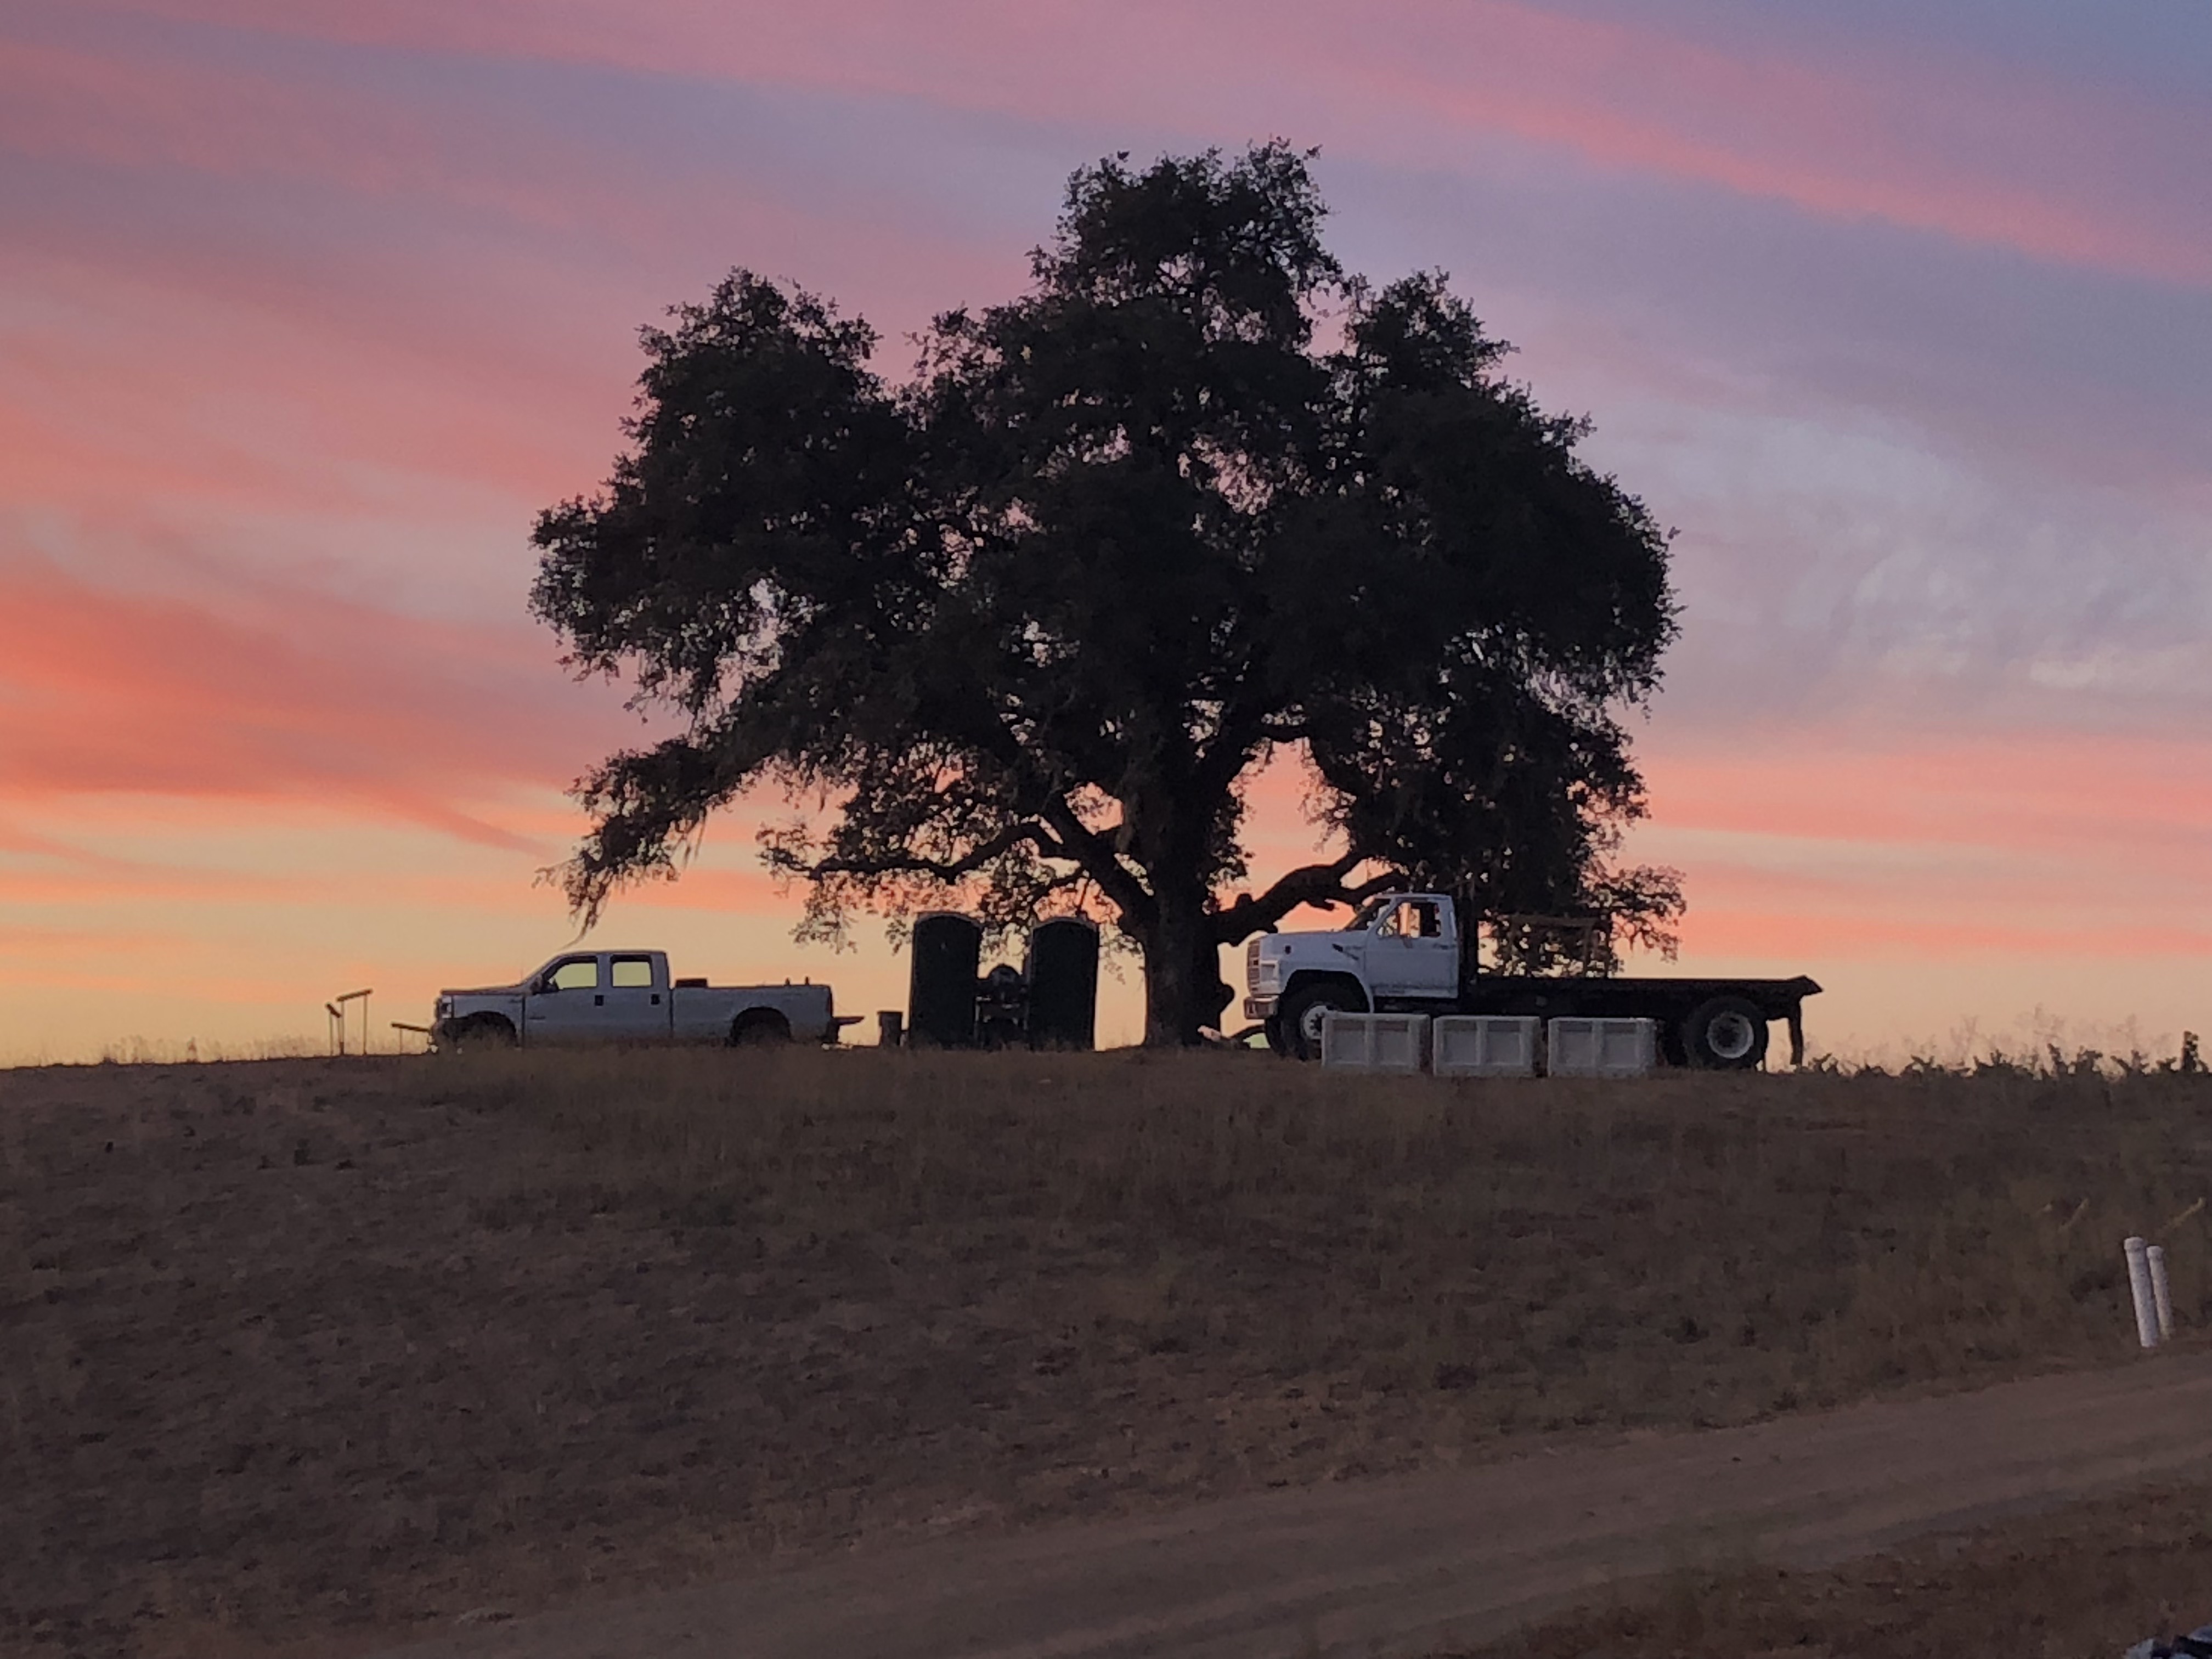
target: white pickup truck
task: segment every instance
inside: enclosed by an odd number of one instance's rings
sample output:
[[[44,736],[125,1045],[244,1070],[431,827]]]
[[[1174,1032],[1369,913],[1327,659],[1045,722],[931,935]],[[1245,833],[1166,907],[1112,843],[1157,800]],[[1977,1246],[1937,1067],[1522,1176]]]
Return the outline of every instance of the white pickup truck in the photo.
[[[830,987],[810,982],[744,988],[715,988],[703,979],[671,979],[665,953],[644,951],[610,951],[562,954],[514,985],[441,991],[436,1000],[431,1042],[441,1051],[475,1047],[533,1047],[560,1044],[836,1042],[841,1029],[858,1018],[836,1016]]]

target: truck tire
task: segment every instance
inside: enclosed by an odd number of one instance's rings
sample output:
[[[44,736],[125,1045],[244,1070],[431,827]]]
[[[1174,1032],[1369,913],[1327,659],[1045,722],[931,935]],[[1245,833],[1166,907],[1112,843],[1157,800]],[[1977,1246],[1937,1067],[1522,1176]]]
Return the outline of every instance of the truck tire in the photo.
[[[733,1024],[730,1041],[732,1046],[758,1046],[788,1043],[793,1038],[789,1021],[779,1012],[756,1008],[742,1013]]]
[[[1682,1047],[1691,1066],[1711,1069],[1753,1069],[1762,1065],[1768,1043],[1768,1021],[1764,1011],[1747,998],[1726,994],[1711,998],[1693,1009],[1682,1026]]]
[[[1310,981],[1294,987],[1281,1002],[1279,1019],[1285,1051],[1291,1059],[1317,1062],[1322,1054],[1322,1020],[1329,1012],[1366,1012],[1366,998],[1356,981],[1330,978]]]
[[[472,1052],[497,1048],[512,1048],[518,1046],[518,1034],[511,1022],[495,1014],[480,1014],[467,1018],[454,1030],[451,1046],[457,1051]]]

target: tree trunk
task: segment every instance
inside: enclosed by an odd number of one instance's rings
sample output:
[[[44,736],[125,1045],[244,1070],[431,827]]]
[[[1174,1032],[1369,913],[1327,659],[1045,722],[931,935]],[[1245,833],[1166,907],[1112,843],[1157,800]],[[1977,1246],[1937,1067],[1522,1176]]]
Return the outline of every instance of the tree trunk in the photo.
[[[1140,942],[1144,958],[1146,1006],[1146,1047],[1188,1047],[1198,1044],[1201,1027],[1217,1027],[1234,994],[1221,980],[1212,918],[1202,895],[1178,895],[1162,898],[1152,926]]]

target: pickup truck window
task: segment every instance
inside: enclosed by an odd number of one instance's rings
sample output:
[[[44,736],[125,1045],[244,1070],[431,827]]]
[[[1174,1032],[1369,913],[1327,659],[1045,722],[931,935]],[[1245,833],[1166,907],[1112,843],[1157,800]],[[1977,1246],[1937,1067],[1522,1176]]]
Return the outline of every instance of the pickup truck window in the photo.
[[[595,956],[568,959],[556,965],[546,976],[549,988],[560,991],[596,989],[599,983],[599,966]]]
[[[611,988],[652,988],[653,982],[653,959],[645,956],[617,956],[611,959]]]

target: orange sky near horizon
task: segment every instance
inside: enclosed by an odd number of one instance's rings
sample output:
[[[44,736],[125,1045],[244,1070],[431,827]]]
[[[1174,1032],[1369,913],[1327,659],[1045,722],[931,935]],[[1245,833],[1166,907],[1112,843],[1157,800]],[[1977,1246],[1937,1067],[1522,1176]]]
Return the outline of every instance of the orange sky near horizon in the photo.
[[[604,477],[637,365],[634,331],[740,262],[830,294],[884,329],[887,374],[931,313],[1014,292],[1070,169],[1096,156],[1283,137],[1318,145],[1335,246],[1355,270],[1449,269],[1547,404],[1595,417],[1589,452],[1673,525],[1686,631],[1638,739],[1654,809],[1632,849],[1687,875],[1683,970],[1813,974],[1829,988],[1808,1011],[1814,1047],[1885,1055],[2034,1034],[2161,1045],[2212,1014],[2212,13],[1966,0],[1939,19],[1896,0],[1849,0],[1812,17],[1735,0],[1393,0],[1354,19],[1302,0],[1184,8],[835,0],[805,10],[661,1],[93,0],[0,20],[0,1063],[322,1042],[325,997],[373,984],[373,1023],[422,1019],[437,986],[513,977],[575,936],[557,893],[536,882],[580,828],[563,787],[639,727],[615,687],[572,682],[523,608],[533,512]],[[790,942],[798,908],[751,857],[757,802],[718,823],[685,877],[621,896],[596,938],[669,948],[684,972],[831,979],[848,1012],[900,1005],[904,963],[872,939],[842,957]],[[1258,782],[1251,836],[1261,878],[1312,853],[1291,775]],[[1138,1030],[1134,974],[1107,987],[1107,1035]]]

